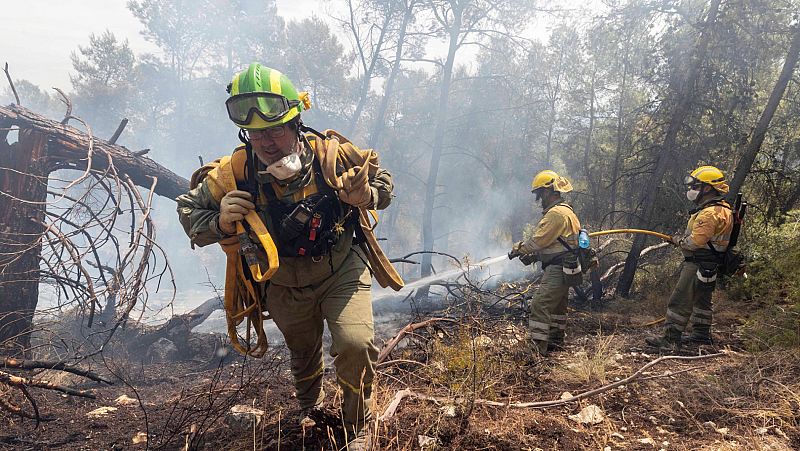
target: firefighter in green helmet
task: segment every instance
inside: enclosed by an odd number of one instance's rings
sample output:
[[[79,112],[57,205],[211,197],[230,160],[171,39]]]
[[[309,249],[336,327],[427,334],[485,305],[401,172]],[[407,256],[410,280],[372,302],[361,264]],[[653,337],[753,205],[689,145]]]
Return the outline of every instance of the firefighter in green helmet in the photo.
[[[277,70],[255,63],[236,75],[228,87],[226,106],[229,117],[240,129],[239,137],[243,144],[229,156],[200,169],[193,177],[192,190],[177,199],[179,218],[192,243],[201,246],[219,242],[229,255],[225,304],[232,341],[236,344],[236,325],[243,317],[265,308],[282,333],[291,355],[291,369],[301,410],[301,426],[312,426],[325,396],[322,385],[323,368],[322,339],[325,321],[332,336],[331,354],[343,395],[342,414],[349,449],[366,449],[369,445],[365,424],[371,420],[371,393],[378,350],[374,343],[371,295],[372,273],[396,276],[392,267],[378,268],[381,254],[369,227],[363,225],[364,212],[386,208],[392,199],[392,176],[379,166],[376,153],[359,149],[334,132],[319,133],[303,125],[300,114],[311,107],[307,93],[298,92],[288,78]],[[249,238],[258,243],[257,261],[247,261],[239,255]],[[260,272],[260,265],[269,266],[267,282]],[[239,350],[250,354],[252,350],[246,342]]]

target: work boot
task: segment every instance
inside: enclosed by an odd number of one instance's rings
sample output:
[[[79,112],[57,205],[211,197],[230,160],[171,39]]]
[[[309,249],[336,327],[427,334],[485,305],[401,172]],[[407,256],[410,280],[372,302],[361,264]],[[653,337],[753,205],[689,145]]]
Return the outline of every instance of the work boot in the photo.
[[[693,324],[692,329],[692,334],[684,341],[697,345],[713,345],[710,325],[704,324]]]
[[[644,340],[648,345],[657,349],[658,349],[659,353],[666,354],[677,353],[681,347],[681,333],[668,328],[665,332],[663,336],[657,337],[648,337]]]
[[[554,352],[559,352],[564,350],[564,341],[563,336],[559,338],[551,338],[547,345],[547,353]]]
[[[323,416],[322,406],[323,405],[319,404],[308,408],[301,409],[299,423],[300,427],[304,430],[314,427],[316,424],[316,420]]]
[[[688,344],[701,345],[714,345],[713,340],[711,336],[707,334],[698,333],[694,332],[685,340]]]
[[[347,443],[346,451],[368,451],[372,449],[371,437],[371,433],[367,425],[355,434],[355,437]],[[347,427],[344,429],[348,429]]]
[[[532,348],[538,355],[543,357],[547,357],[548,353],[548,341],[540,340],[532,340]]]

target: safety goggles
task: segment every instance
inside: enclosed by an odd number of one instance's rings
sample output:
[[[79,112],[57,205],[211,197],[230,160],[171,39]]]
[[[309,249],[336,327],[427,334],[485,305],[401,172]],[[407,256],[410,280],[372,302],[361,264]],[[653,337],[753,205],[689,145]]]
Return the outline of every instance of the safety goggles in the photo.
[[[535,196],[535,198],[538,202],[545,194],[545,193],[548,189],[548,187],[541,187],[531,191]]]
[[[278,120],[285,116],[291,109],[297,107],[300,102],[296,100],[289,100],[285,97],[277,94],[264,92],[254,92],[250,93],[240,94],[230,97],[226,102],[226,106],[229,117],[233,122],[239,125],[248,125],[252,120],[255,113],[267,122],[273,122]]]
[[[704,184],[705,183],[692,176],[686,176],[684,180],[684,183],[688,189],[693,189],[697,190],[701,189]]]

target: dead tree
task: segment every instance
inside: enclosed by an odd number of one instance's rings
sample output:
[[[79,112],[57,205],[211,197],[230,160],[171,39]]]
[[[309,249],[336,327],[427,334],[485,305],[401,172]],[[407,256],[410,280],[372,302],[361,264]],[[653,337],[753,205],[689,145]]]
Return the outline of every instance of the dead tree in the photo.
[[[33,316],[38,304],[40,282],[51,283],[56,293],[58,310],[72,304],[86,314],[90,326],[98,309],[103,309],[102,299],[112,294],[116,297],[117,317],[122,322],[138,303],[146,302],[145,284],[150,278],[162,276],[169,268],[164,263],[159,274],[156,255],[161,251],[155,241],[155,230],[149,215],[153,193],[172,198],[188,190],[188,181],[144,156],[144,152],[134,152],[92,135],[90,126],[72,115],[66,99],[68,113],[62,122],[53,121],[15,104],[0,109],[0,252],[0,344],[17,352],[29,348]],[[113,267],[118,280],[107,280],[101,266]],[[122,227],[122,220],[128,233],[124,241],[114,229]],[[86,131],[67,125],[69,121],[79,121]],[[18,132],[17,142],[8,143],[9,132]],[[137,187],[143,187],[149,192],[143,195]]]

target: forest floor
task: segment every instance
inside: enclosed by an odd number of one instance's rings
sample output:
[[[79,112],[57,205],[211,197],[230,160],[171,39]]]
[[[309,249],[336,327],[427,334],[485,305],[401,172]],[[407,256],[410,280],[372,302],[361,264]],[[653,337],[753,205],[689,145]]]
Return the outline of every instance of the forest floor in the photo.
[[[796,350],[752,353],[745,350],[740,328],[754,306],[730,301],[717,291],[714,347],[687,348],[683,356],[723,354],[699,360],[666,360],[644,370],[635,381],[576,401],[548,408],[513,407],[513,403],[558,400],[622,380],[660,356],[644,346],[644,337],[660,333],[660,325],[644,326],[663,315],[665,295],[637,301],[610,301],[600,312],[569,310],[567,347],[543,360],[529,349],[521,308],[469,308],[459,321],[418,329],[381,365],[373,396],[374,411],[381,416],[401,391],[408,389],[392,416],[370,423],[378,449],[397,450],[426,449],[502,450],[597,449],[709,449],[800,450],[800,353]],[[304,433],[297,424],[299,411],[293,393],[286,350],[278,346],[264,358],[218,363],[213,361],[160,364],[129,363],[110,359],[92,370],[125,380],[110,386],[82,385],[95,391],[96,399],[75,398],[50,391],[32,390],[42,415],[52,419],[39,424],[0,413],[0,449],[285,449],[336,449],[342,446],[343,434],[336,406],[340,399],[332,372],[325,370],[326,405],[315,426]],[[233,420],[229,413],[233,405],[246,405],[263,411],[258,420]],[[72,376],[59,382],[76,384],[81,380]],[[115,407],[114,411],[89,413],[103,407]],[[378,337],[379,347],[392,336]],[[133,400],[116,401],[123,394]]]

